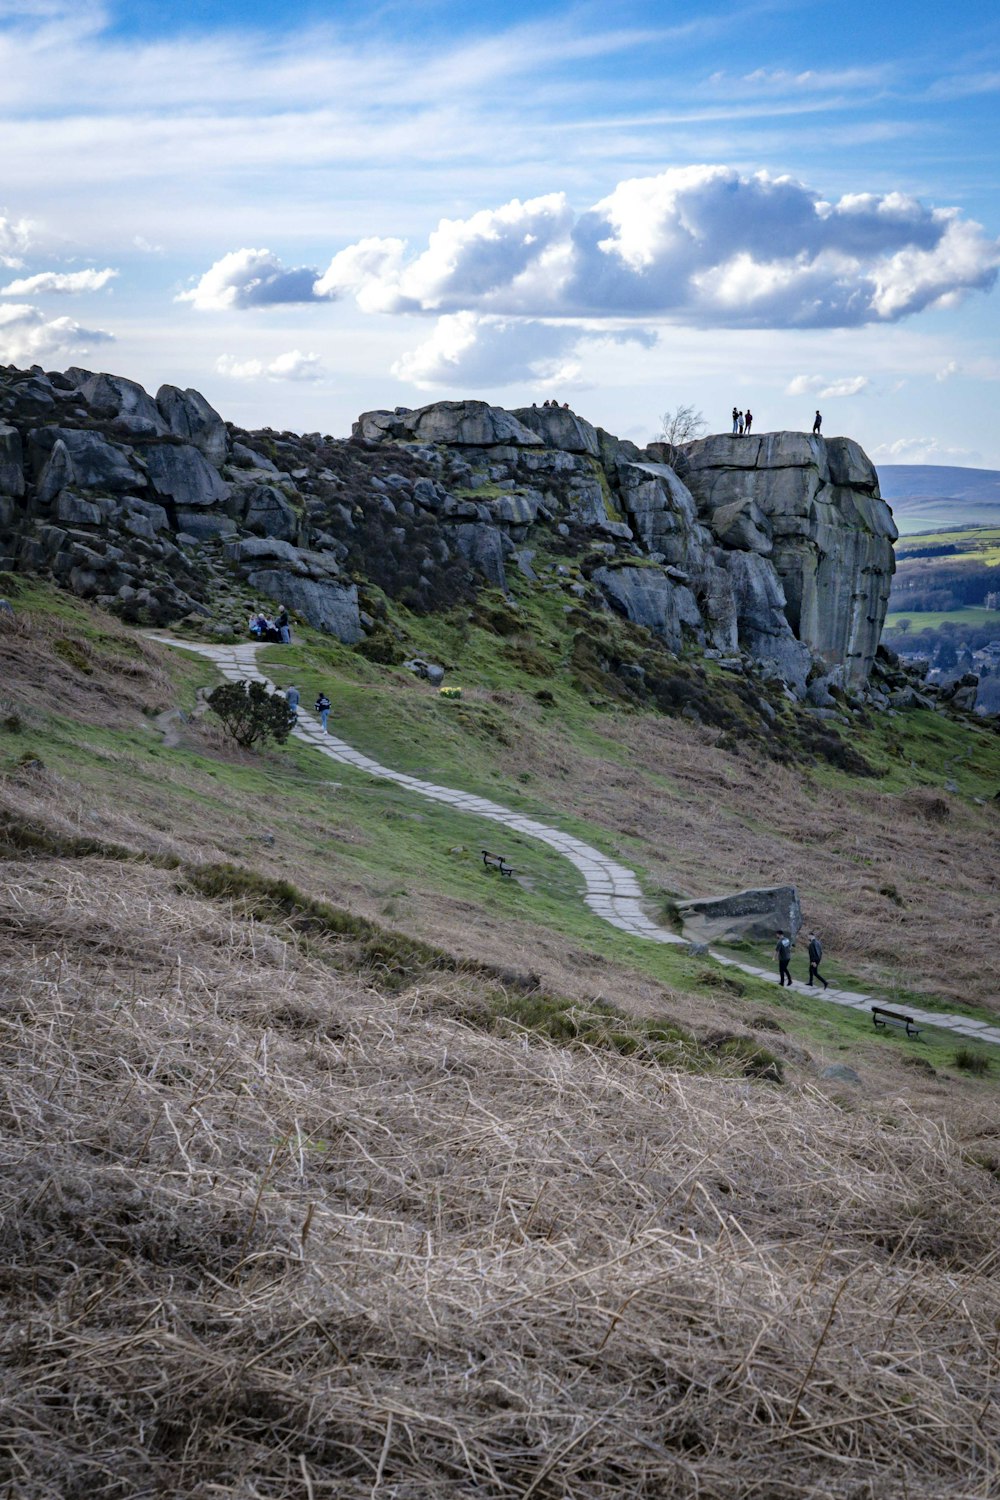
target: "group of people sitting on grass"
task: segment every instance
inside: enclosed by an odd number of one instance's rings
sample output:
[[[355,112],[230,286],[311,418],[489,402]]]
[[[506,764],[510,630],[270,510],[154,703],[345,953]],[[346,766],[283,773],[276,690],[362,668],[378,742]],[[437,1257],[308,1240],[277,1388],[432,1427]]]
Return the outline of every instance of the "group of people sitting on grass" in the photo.
[[[256,640],[290,645],[291,639],[289,614],[283,605],[279,605],[277,615],[272,620],[262,609],[253,611],[248,622],[249,633]]]
[[[780,984],[791,986],[792,980],[789,969],[792,946],[792,939],[782,930],[778,930],[775,950],[778,960]],[[810,932],[808,944],[809,972],[808,985],[813,986],[817,978],[823,985],[824,989],[828,987],[828,981],[821,975],[819,968],[823,954],[822,944],[818,935]]]

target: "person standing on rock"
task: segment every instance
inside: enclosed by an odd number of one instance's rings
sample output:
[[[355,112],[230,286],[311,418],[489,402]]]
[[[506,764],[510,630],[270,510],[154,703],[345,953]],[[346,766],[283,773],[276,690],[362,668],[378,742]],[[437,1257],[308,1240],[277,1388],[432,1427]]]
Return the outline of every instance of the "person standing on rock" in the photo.
[[[315,702],[314,709],[320,720],[323,731],[328,733],[328,718],[331,706],[331,703],[328,697],[324,692],[320,691]]]
[[[775,949],[778,958],[779,974],[779,981],[782,987],[787,983],[790,988],[792,980],[789,970],[791,951],[791,940],[782,930],[778,930],[777,935],[778,940]]]
[[[739,412],[735,405],[732,411],[732,432],[735,436],[738,432]]]
[[[290,644],[291,640],[289,616],[285,607],[281,604],[275,623],[282,644]]]
[[[828,983],[819,971],[819,965],[822,961],[823,951],[822,944],[817,934],[811,933],[809,937],[808,947],[809,969],[809,978],[807,982],[810,986],[814,986],[814,980],[818,979],[822,982],[824,989],[828,987]]]
[[[822,416],[818,409],[816,412],[812,430],[813,435],[818,436],[821,434]]]
[[[738,421],[737,430],[739,435],[744,434],[744,416],[743,412],[738,412]]]
[[[745,434],[750,435],[753,418],[751,412],[748,408],[744,415],[744,425],[743,429]]]

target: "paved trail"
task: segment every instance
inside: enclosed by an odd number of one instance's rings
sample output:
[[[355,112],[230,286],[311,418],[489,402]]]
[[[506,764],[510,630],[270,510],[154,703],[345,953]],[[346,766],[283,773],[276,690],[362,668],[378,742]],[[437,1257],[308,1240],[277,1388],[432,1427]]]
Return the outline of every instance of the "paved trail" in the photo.
[[[634,872],[571,835],[484,798],[452,789],[385,767],[332,734],[323,731],[318,721],[300,707],[293,735],[327,757],[403,787],[423,797],[494,822],[549,845],[578,869],[586,886],[585,902],[591,910],[605,921],[627,933],[654,942],[687,946],[687,940],[658,926],[644,911],[641,891]],[[214,646],[184,642],[166,636],[151,635],[158,642],[209,657],[227,680],[256,680],[277,691],[255,664],[259,643]],[[1000,1027],[957,1015],[927,1011],[907,1005],[906,1010],[918,1024],[952,1031],[960,1036],[1000,1045]],[[820,991],[793,980],[793,989],[814,999],[867,1012],[881,998],[832,987]],[[712,957],[726,965],[772,983],[778,983],[774,972],[709,951]]]

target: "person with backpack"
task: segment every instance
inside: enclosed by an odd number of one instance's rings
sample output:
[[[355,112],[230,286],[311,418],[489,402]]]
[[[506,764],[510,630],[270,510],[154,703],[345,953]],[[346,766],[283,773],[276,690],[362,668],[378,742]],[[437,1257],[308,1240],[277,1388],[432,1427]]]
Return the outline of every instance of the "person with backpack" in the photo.
[[[779,981],[782,987],[787,983],[790,988],[792,984],[792,978],[789,971],[789,967],[791,951],[791,940],[782,930],[778,930],[777,935],[778,940],[775,949],[777,955],[779,968]]]
[[[808,945],[809,971],[808,985],[813,987],[815,978],[823,983],[824,989],[828,987],[828,983],[819,971],[819,965],[822,961],[823,953],[822,943],[816,934],[810,933]]]
[[[319,717],[323,731],[328,733],[328,718],[331,706],[331,703],[327,695],[321,691],[318,695],[314,706],[314,710]]]

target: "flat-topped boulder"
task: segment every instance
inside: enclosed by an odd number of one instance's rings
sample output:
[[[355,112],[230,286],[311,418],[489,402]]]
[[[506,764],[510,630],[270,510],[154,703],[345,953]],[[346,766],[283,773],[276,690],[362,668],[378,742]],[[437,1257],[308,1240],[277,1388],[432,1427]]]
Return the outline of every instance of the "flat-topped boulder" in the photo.
[[[597,430],[593,425],[567,408],[554,406],[530,406],[511,410],[511,415],[541,438],[546,446],[559,450],[598,457],[601,451]]]
[[[697,502],[699,511],[723,544],[768,555],[785,591],[784,613],[796,637],[826,666],[844,665],[846,686],[859,687],[867,680],[882,629],[895,565],[892,545],[898,535],[889,506],[880,498],[876,471],[862,449],[848,437],[823,438],[793,431],[744,436],[720,434],[677,447],[673,464]]]
[[[465,447],[541,447],[544,440],[509,412],[482,401],[440,401],[414,410],[378,411],[363,413],[353,427],[353,434],[369,441],[409,441]]]
[[[744,939],[773,940],[780,929],[794,939],[803,924],[797,889],[793,886],[778,886],[768,888],[753,888],[721,897],[696,899],[676,902],[676,908],[682,920],[685,936],[696,942],[736,942]]]

